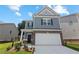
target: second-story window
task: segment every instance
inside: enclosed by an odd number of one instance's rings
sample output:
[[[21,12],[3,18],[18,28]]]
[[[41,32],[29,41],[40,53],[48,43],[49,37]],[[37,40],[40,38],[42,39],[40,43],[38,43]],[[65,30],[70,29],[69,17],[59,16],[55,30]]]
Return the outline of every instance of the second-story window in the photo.
[[[53,20],[50,18],[45,18],[41,19],[41,25],[53,25]]]
[[[33,27],[33,22],[28,22],[28,27],[31,28]]]
[[[69,21],[69,25],[72,25],[73,23],[73,21]]]

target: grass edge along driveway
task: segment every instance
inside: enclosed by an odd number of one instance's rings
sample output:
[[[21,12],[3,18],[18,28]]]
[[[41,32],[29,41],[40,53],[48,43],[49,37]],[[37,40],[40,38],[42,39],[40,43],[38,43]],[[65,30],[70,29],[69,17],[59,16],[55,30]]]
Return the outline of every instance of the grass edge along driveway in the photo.
[[[65,45],[66,47],[70,48],[79,52],[79,44],[69,44]]]
[[[12,43],[10,42],[8,43],[0,43],[0,54],[32,54],[32,52],[22,51],[17,51],[19,52],[11,51],[13,52],[6,51],[7,47],[10,47]]]

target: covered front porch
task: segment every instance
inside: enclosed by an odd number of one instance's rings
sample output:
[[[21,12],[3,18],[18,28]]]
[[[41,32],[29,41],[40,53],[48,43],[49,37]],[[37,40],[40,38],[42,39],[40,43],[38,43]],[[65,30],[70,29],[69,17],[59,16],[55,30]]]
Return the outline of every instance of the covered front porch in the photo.
[[[33,29],[21,29],[21,33],[20,42],[24,43],[25,42],[32,44],[35,44],[33,43],[34,37],[34,35],[32,34],[34,34],[32,30]]]

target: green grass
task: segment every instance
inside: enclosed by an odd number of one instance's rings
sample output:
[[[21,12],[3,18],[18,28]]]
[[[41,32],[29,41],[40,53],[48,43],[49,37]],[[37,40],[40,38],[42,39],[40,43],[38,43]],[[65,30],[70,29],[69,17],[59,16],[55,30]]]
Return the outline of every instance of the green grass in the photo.
[[[0,54],[32,54],[32,52],[22,51],[15,52],[15,51],[12,52],[6,51],[6,48],[11,46],[11,43],[0,43]]]
[[[79,44],[67,44],[66,47],[68,47],[74,50],[79,51]]]
[[[18,52],[5,52],[5,54],[32,54],[32,52],[20,51]]]

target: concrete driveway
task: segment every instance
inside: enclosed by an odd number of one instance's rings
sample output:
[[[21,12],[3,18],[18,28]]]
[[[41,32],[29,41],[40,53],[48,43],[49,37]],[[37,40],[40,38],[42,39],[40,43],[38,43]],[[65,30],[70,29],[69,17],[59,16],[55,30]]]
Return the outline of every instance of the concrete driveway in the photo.
[[[79,54],[79,52],[71,49],[64,46],[35,46],[35,50],[34,54]]]

